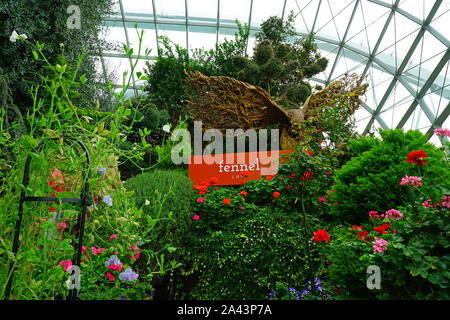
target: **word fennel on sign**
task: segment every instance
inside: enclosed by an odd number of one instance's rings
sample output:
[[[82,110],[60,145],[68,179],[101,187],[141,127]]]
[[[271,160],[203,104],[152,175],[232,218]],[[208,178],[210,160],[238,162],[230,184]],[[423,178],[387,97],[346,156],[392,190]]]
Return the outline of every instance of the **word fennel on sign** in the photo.
[[[241,171],[239,172],[259,170],[259,160],[260,159],[256,158],[256,163],[250,164],[247,167],[247,164],[242,164],[238,165],[238,164],[225,165],[225,166],[222,164],[224,160],[221,160],[219,164],[219,170],[220,174],[222,171],[222,167],[224,172],[227,172],[232,171],[230,172]],[[240,170],[239,168],[240,165]],[[230,169],[231,166],[231,171]],[[256,169],[255,167],[256,165]]]
[[[208,181],[211,177],[215,177],[219,180],[214,185],[237,185],[242,183],[243,176],[247,181],[260,179],[264,176],[275,175],[278,170],[279,163],[284,160],[279,158],[292,150],[277,150],[274,152],[263,152],[267,155],[262,155],[262,152],[251,152],[237,153],[219,154],[206,156],[202,155],[192,156],[189,163],[189,176],[194,184],[200,184],[204,181]],[[268,164],[262,164],[261,157],[271,158],[273,160]],[[197,164],[197,158],[202,157],[204,162]],[[215,157],[220,160],[216,161]]]

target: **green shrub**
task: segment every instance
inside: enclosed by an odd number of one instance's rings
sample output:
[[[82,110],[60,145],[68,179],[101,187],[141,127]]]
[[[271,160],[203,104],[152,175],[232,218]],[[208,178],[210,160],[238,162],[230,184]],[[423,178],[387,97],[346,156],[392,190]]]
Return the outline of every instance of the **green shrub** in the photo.
[[[193,293],[193,297],[197,299],[266,299],[278,280],[297,286],[303,285],[307,279],[307,259],[304,249],[304,238],[301,225],[291,219],[287,219],[284,212],[261,208],[257,214],[245,214],[231,223],[222,231],[213,232],[209,237],[202,236],[203,233],[199,233],[197,243],[202,253],[197,258],[201,273],[199,281]]]
[[[366,214],[359,224],[350,228],[348,224],[331,230],[331,239],[326,254],[331,263],[329,270],[330,279],[343,290],[344,296],[363,298],[396,299],[449,299],[450,274],[447,269],[450,262],[449,246],[450,220],[450,194],[449,163],[430,157],[427,161],[428,170],[421,175],[420,183],[404,183],[400,186],[409,196],[409,201],[406,205],[397,207],[396,218],[386,216],[387,212],[379,211],[375,214]],[[367,269],[370,265],[380,267],[380,288],[368,289],[367,284],[369,275]],[[429,179],[429,175],[440,176],[442,180]],[[385,241],[382,247],[374,241]],[[419,169],[418,165],[411,164]]]
[[[172,258],[178,261],[182,260],[185,248],[188,247],[187,240],[187,235],[193,216],[193,207],[190,201],[194,195],[191,180],[184,174],[180,171],[168,170],[155,170],[148,173],[138,175],[127,180],[124,184],[126,189],[134,192],[135,201],[137,206],[142,207],[143,213],[140,223],[143,228],[147,230],[147,249],[152,250],[159,250],[165,246],[170,247],[170,253],[166,254],[166,258]]]
[[[336,185],[332,188],[336,191],[332,194],[332,202],[339,202],[332,209],[332,214],[336,215],[345,221],[352,223],[357,223],[366,217],[369,211],[375,210],[381,212],[406,204],[411,200],[409,191],[400,185],[401,178],[407,175],[420,176],[422,172],[427,174],[426,180],[430,185],[442,180],[436,170],[442,165],[444,157],[443,153],[431,144],[427,143],[427,137],[418,131],[409,131],[405,133],[400,129],[395,130],[380,130],[381,140],[373,138],[365,138],[351,143],[353,152],[361,152],[344,165],[341,169],[336,171],[335,179]],[[427,165],[421,168],[405,161],[410,152],[423,149],[429,157],[432,157],[441,162],[440,166],[431,167]]]

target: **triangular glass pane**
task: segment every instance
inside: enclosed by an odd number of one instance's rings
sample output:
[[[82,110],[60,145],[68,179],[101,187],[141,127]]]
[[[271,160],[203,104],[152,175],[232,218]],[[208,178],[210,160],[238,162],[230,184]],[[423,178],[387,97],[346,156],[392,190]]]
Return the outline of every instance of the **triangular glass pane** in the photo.
[[[322,1],[321,6],[319,10],[319,14],[317,15],[317,19],[314,31],[316,33],[319,35],[323,35],[334,40],[339,42],[340,40],[335,24],[333,22],[333,16],[331,10],[330,12],[330,7],[327,1]]]
[[[432,23],[431,21],[430,26],[437,30],[448,40],[450,39],[450,29],[448,26],[448,15],[450,11],[450,2],[446,1],[441,4],[436,13],[434,17]]]
[[[367,48],[371,51],[375,46],[376,43],[389,15],[390,10],[388,8],[369,2],[361,1],[358,7],[352,24],[349,30],[347,38],[347,42],[358,44]]]
[[[450,61],[444,65],[444,66],[436,78],[431,86],[431,91],[448,99],[450,99]]]
[[[428,60],[437,55],[435,54],[448,50],[445,46],[432,35],[428,32],[425,32],[423,37],[413,54],[410,60],[410,63],[415,64],[419,64],[424,61]],[[429,69],[432,70],[439,60],[437,60],[436,63],[428,62]]]
[[[355,1],[327,1],[330,6],[330,10],[334,17],[333,25],[335,25],[340,40],[344,40],[344,36],[350,22],[352,13],[355,6]]]
[[[420,28],[420,26],[408,19],[401,15],[402,14],[395,13],[390,23],[386,32],[383,37],[378,50],[377,55],[381,53],[387,54],[393,56],[397,56],[397,60],[403,58],[411,47],[417,35],[417,33]]]
[[[320,3],[319,1],[309,0],[288,0],[286,6],[286,14],[292,10],[296,13],[300,13],[299,14],[296,19],[296,27],[299,27],[300,31],[304,26],[309,34],[311,32],[313,27],[315,18],[318,10],[322,9],[318,7]],[[315,27],[317,31],[317,23]],[[324,5],[322,2],[322,7]]]
[[[407,12],[420,19],[421,20],[425,20],[432,7],[434,3],[433,1],[415,0],[404,0],[399,3],[399,8]]]
[[[294,24],[295,28],[298,32],[308,34],[310,30],[308,25],[309,17],[306,16],[306,12],[308,9],[308,7],[314,8],[314,10],[317,10],[317,6],[318,2],[316,1],[309,1],[291,0],[287,0],[285,10],[285,19],[289,15],[292,10],[295,15],[295,19]]]
[[[371,118],[371,114],[370,116],[366,110],[362,111],[366,116],[362,118],[356,118],[359,119],[355,122],[356,130],[357,132],[361,134],[364,130],[369,122]]]

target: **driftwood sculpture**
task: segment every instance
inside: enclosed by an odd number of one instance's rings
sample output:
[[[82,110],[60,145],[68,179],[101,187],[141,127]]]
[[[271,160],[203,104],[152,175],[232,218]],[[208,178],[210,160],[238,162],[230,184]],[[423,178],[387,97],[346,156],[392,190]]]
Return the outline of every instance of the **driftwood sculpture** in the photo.
[[[285,110],[276,103],[264,89],[229,77],[221,76],[206,76],[197,71],[189,73],[185,71],[188,101],[193,119],[202,121],[204,130],[214,128],[223,131],[227,129],[261,129],[278,122],[281,133],[281,148],[288,148],[294,146],[297,141],[296,131],[301,123],[310,116],[320,111],[322,106],[335,104],[338,97],[348,101],[347,110],[350,115],[354,113],[361,103],[361,98],[364,94],[368,85],[363,84],[359,76],[355,74],[347,75],[330,83],[327,87],[309,96],[301,108],[297,109]]]

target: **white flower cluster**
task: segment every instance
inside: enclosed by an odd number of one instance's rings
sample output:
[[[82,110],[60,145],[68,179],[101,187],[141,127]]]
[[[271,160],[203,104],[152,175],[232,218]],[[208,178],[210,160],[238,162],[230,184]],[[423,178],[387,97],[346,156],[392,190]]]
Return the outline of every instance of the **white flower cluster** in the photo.
[[[20,34],[20,35],[14,30],[11,35],[9,39],[10,41],[14,43],[18,40],[24,40],[28,39],[27,35],[25,34]]]

